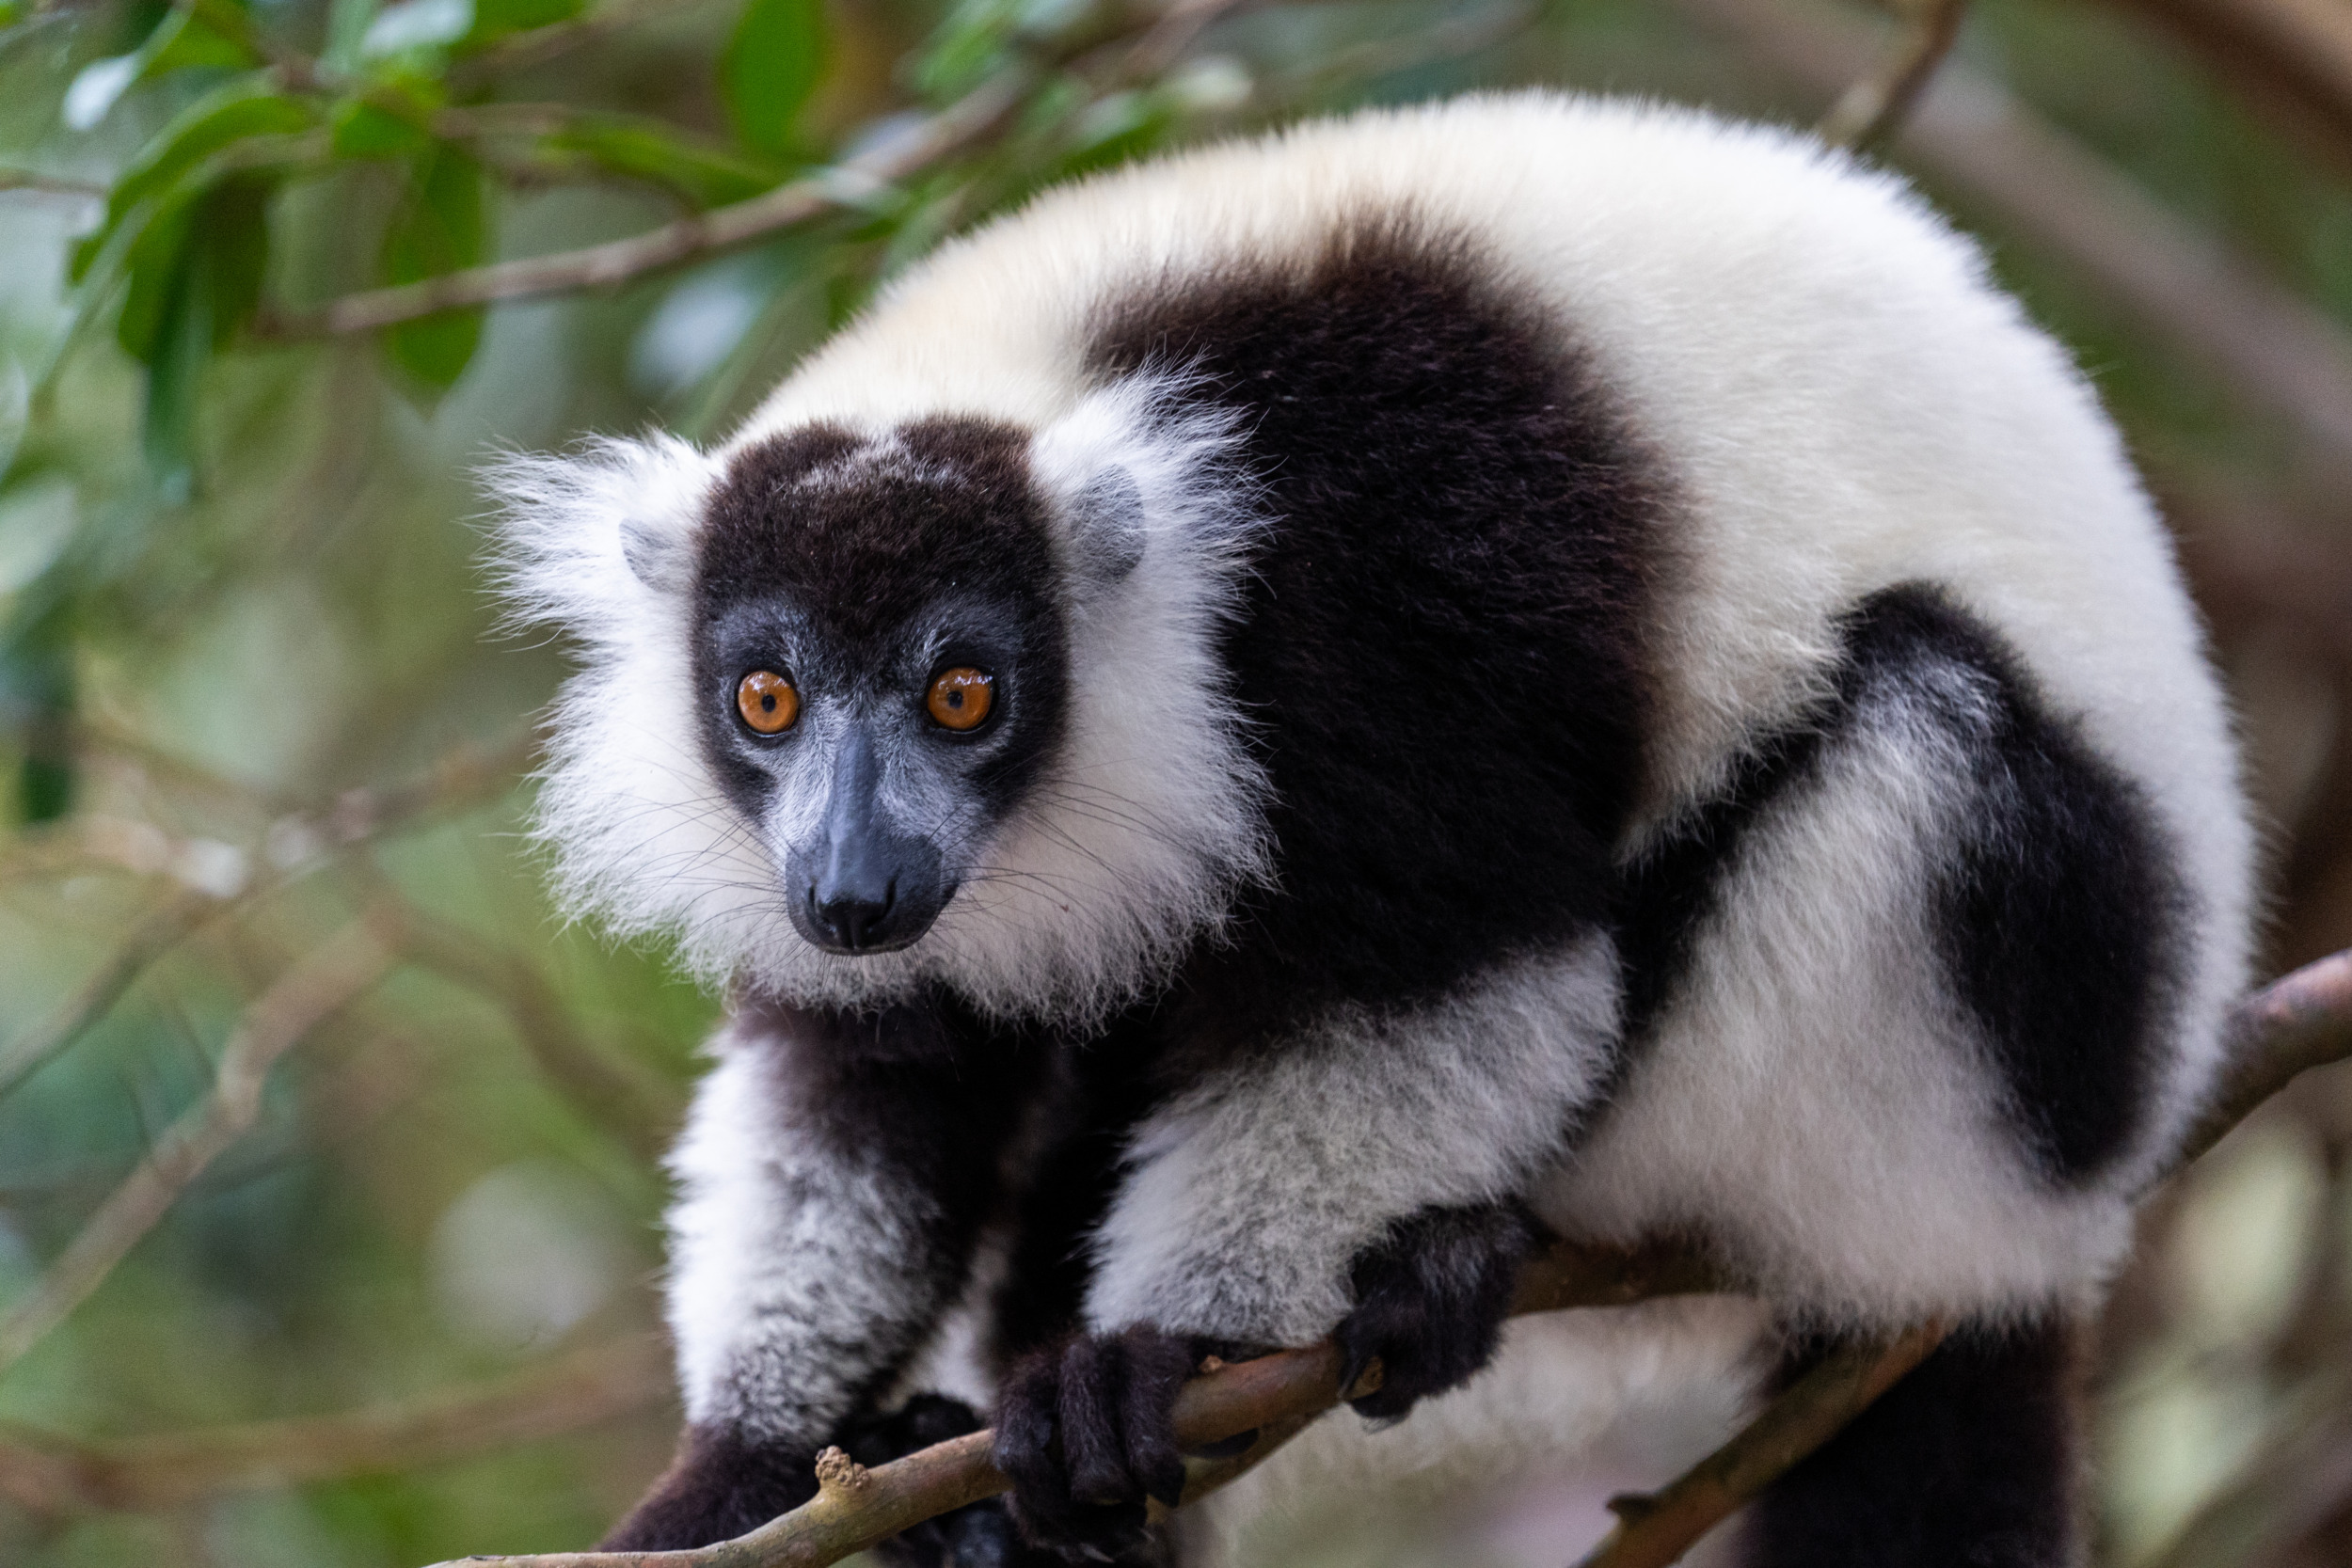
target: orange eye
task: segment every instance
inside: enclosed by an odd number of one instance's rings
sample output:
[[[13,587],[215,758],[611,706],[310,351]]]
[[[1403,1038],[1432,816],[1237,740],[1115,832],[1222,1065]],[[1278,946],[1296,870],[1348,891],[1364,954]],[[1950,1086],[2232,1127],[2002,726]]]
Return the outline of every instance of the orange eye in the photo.
[[[743,721],[752,730],[762,735],[776,735],[787,729],[796,721],[801,707],[797,690],[784,676],[763,669],[745,675],[738,687],[737,705]]]
[[[958,667],[942,673],[933,680],[927,695],[926,706],[932,720],[946,729],[961,732],[973,730],[986,719],[993,705],[993,676],[975,668]]]

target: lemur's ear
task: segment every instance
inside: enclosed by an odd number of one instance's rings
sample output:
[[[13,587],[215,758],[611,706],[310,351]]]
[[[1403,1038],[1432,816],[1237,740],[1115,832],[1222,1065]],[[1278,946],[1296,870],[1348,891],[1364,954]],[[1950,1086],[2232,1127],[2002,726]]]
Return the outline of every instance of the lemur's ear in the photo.
[[[666,519],[659,520],[634,515],[622,517],[619,524],[622,555],[631,573],[647,588],[663,594],[682,593],[691,579],[691,553],[686,534]]]
[[[1107,587],[1128,577],[1142,561],[1147,545],[1142,487],[1127,467],[1114,464],[1104,467],[1089,479],[1069,505],[1073,563],[1080,578],[1090,587]]]

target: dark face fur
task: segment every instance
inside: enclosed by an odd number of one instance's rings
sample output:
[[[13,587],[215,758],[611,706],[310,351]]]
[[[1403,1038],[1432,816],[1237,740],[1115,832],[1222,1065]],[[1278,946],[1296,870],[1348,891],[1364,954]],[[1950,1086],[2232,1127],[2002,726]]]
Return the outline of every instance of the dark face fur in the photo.
[[[694,578],[694,674],[704,748],[719,784],[776,867],[794,927],[818,948],[840,953],[883,953],[918,941],[965,879],[985,871],[987,846],[1060,738],[1068,657],[1057,564],[1020,432],[979,420],[930,420],[874,439],[821,424],[774,437],[737,455],[709,502]]]

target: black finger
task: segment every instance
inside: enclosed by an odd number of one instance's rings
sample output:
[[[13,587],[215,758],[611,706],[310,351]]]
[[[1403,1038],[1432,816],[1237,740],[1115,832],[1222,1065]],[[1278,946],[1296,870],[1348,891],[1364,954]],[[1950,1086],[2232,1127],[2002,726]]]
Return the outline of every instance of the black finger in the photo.
[[[1122,1402],[1126,1368],[1120,1341],[1086,1337],[1072,1341],[1063,1357],[1057,1407],[1070,1497],[1075,1503],[1105,1507],[1134,1499],[1136,1483],[1129,1474],[1120,1436],[1117,1414]]]
[[[1012,1372],[999,1397],[992,1455],[996,1465],[1014,1483],[1017,1508],[1026,1515],[1067,1497],[1064,1474],[1054,1446],[1058,1380],[1058,1357],[1050,1352],[1030,1358]]]
[[[1126,1361],[1125,1379],[1120,1409],[1121,1440],[1128,1470],[1146,1495],[1172,1509],[1180,1503],[1184,1481],[1184,1465],[1174,1438],[1173,1411],[1178,1393],[1196,1361],[1189,1341],[1137,1325],[1122,1333],[1120,1342]]]

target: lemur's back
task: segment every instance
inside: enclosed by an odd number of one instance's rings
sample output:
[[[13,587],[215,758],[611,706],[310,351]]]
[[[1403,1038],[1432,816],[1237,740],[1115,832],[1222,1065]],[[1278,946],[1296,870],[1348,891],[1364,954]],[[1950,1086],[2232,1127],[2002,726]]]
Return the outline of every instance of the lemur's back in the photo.
[[[1969,1400],[1993,1401],[1949,1450],[1955,1484],[2038,1466],[1952,1540],[2064,1543],[2062,1414],[1999,1394],[2056,1376],[2064,1320],[2116,1256],[2134,1196],[2204,1088],[2246,958],[2250,848],[2221,703],[2163,535],[2089,389],[1954,236],[1895,182],[1788,136],[1680,113],[1524,95],[1339,120],[1087,181],[945,248],[794,375],[715,458],[665,448],[566,491],[585,543],[543,544],[535,592],[606,644],[569,701],[548,816],[577,887],[640,926],[673,925],[744,997],[684,1148],[674,1316],[699,1443],[621,1539],[672,1544],[708,1524],[739,1448],[780,1474],[901,1372],[959,1297],[1023,1363],[1001,1386],[1002,1457],[1041,1539],[1106,1547],[1168,1460],[1152,1437],[1187,1355],[1338,1335],[1389,1366],[1381,1413],[1454,1386],[1482,1362],[1531,1227],[1625,1240],[1673,1232],[1712,1246],[1793,1322],[1828,1334],[1936,1313],[1972,1323],[1862,1447],[1894,1454]],[[860,1289],[807,1292],[788,1261],[814,1247],[840,1277],[860,1226],[889,1242]],[[1759,1562],[1822,1561],[1819,1508],[1766,1512]],[[931,1077],[986,1085],[987,1136],[927,1100]],[[968,1294],[983,1232],[1014,1261],[1008,1289]],[[997,695],[954,721],[922,684]],[[1489,1379],[1432,1406],[1460,1424]],[[773,1169],[738,1170],[782,1126]],[[1831,1466],[1826,1496],[1880,1484]]]

